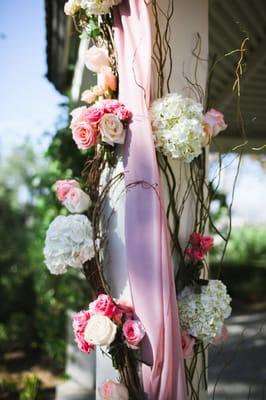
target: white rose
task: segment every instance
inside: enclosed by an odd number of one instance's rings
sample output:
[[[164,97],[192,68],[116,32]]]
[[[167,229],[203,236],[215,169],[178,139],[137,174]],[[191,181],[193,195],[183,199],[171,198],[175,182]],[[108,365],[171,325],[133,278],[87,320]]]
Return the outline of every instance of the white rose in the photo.
[[[81,213],[87,210],[91,205],[91,201],[89,196],[83,191],[79,188],[72,188],[67,194],[66,199],[63,201],[63,205],[72,213]]]
[[[111,145],[114,145],[115,143],[119,144],[123,144],[125,140],[125,130],[121,122],[117,116],[113,114],[105,114],[101,119],[99,124],[100,134],[101,132],[102,141],[107,143]]]
[[[93,15],[105,14],[109,12],[111,7],[120,3],[121,3],[121,0],[81,0],[81,7],[86,10],[87,15],[90,15],[95,14]]]
[[[89,320],[85,329],[84,336],[85,340],[89,343],[92,343],[96,345],[104,346],[108,346],[114,341],[116,334],[117,330],[117,326],[107,317],[102,315],[94,315]]]
[[[65,14],[69,16],[73,16],[79,11],[80,7],[80,0],[69,0],[65,3],[64,8],[64,10]]]

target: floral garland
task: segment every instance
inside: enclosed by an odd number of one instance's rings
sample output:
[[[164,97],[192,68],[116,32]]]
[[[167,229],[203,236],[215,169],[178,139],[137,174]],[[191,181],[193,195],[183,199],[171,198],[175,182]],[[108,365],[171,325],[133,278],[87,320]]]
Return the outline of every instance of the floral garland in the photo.
[[[145,399],[137,369],[139,345],[145,335],[145,328],[139,320],[134,318],[134,311],[131,305],[111,297],[99,261],[99,254],[102,247],[102,238],[95,220],[99,217],[98,203],[102,201],[99,185],[101,174],[105,166],[112,168],[116,162],[116,146],[124,144],[128,126],[134,117],[131,112],[117,100],[118,80],[112,33],[112,19],[111,8],[119,4],[122,0],[68,0],[64,7],[65,14],[71,16],[77,29],[83,37],[90,37],[93,44],[86,53],[85,64],[88,69],[97,74],[97,85],[83,92],[81,98],[87,105],[72,109],[70,127],[73,139],[80,150],[93,150],[83,171],[84,191],[76,180],[60,180],[56,182],[56,194],[58,199],[72,215],[55,217],[47,230],[44,250],[45,262],[50,272],[54,274],[66,273],[68,267],[83,269],[84,273],[95,293],[95,300],[90,303],[88,309],[76,313],[73,318],[73,327],[76,344],[81,351],[89,354],[98,346],[112,357],[114,367],[120,371],[121,382],[106,381],[100,389],[100,394],[103,399]],[[207,218],[202,216],[204,198],[202,192],[205,178],[203,173],[197,192],[201,198],[199,208],[201,221],[205,220],[205,224],[195,224],[199,229],[191,235],[186,250],[182,252],[178,240],[178,217],[175,221],[176,226],[171,236],[173,243],[179,250],[181,259],[180,266],[176,279],[177,294],[182,334],[182,344],[184,360],[197,358],[197,349],[203,342],[218,343],[226,337],[226,329],[223,322],[230,314],[230,298],[227,294],[225,286],[220,281],[203,279],[207,267],[206,256],[213,246],[213,239],[203,234]],[[202,104],[173,92],[154,101],[150,109],[150,118],[154,136],[154,141],[158,154],[158,161],[167,178],[170,200],[167,215],[176,214],[175,204],[171,196],[174,192],[171,187],[169,176],[173,177],[167,158],[179,159],[190,164],[193,173],[193,165],[200,166],[204,160],[204,149],[218,133],[226,129],[223,113],[212,109],[204,114]],[[196,362],[192,361],[193,371],[188,370],[187,379],[192,382]],[[160,163],[160,157],[163,157],[164,167]]]

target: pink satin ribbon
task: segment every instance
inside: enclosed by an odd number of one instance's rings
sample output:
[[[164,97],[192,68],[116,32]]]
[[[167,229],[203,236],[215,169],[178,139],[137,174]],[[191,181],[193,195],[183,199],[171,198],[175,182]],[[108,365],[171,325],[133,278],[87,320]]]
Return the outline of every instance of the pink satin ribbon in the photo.
[[[149,400],[186,400],[186,390],[183,359],[174,280],[172,260],[169,249],[169,242],[165,215],[160,198],[160,184],[159,173],[148,114],[150,92],[151,66],[151,39],[149,15],[144,0],[123,0],[120,6],[115,8],[115,39],[118,55],[119,79],[119,100],[125,104],[133,113],[134,117],[127,134],[124,157],[125,180],[127,185],[134,184],[127,192],[125,216],[127,267],[133,302],[138,317],[146,328],[146,339],[142,347],[142,353],[143,359],[152,366],[144,365],[142,370],[144,389]],[[141,185],[140,181],[146,181]]]

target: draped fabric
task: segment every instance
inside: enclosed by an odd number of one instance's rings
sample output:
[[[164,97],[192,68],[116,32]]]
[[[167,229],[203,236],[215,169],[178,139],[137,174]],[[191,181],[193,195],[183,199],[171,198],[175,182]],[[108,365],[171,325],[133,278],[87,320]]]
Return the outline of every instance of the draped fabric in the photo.
[[[151,61],[151,45],[150,22],[146,4],[144,0],[124,0],[119,7],[115,7],[115,42],[117,51],[119,78],[119,100],[125,104],[133,113],[133,120],[128,131],[124,153],[124,160],[125,182],[127,186],[125,212],[125,232],[127,268],[132,297],[137,317],[141,320],[146,329],[147,335],[142,347],[142,357],[146,364],[142,364],[142,372],[144,389],[149,400],[182,400],[186,398],[186,390],[180,332],[173,272],[173,267],[169,249],[167,225],[160,192],[160,181],[150,122],[148,118],[148,110],[150,99]]]

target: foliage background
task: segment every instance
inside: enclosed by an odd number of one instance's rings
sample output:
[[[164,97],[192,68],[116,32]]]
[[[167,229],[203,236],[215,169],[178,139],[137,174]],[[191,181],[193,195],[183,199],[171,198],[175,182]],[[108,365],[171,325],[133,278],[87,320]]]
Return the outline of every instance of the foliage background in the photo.
[[[56,200],[53,188],[56,180],[78,176],[85,157],[76,147],[71,137],[68,127],[59,129],[52,139],[44,158],[34,152],[29,143],[14,149],[5,161],[0,174],[0,216],[1,220],[0,231],[0,266],[1,270],[0,283],[0,299],[1,303],[0,318],[0,351],[5,352],[12,350],[23,349],[27,351],[38,350],[46,357],[53,359],[58,370],[63,372],[65,352],[65,311],[69,308],[76,310],[83,307],[88,301],[88,289],[86,283],[77,272],[72,270],[62,276],[54,276],[49,273],[43,262],[43,248],[45,232],[51,220],[57,215],[65,212]],[[63,105],[62,110],[62,115],[68,115],[68,105]]]

